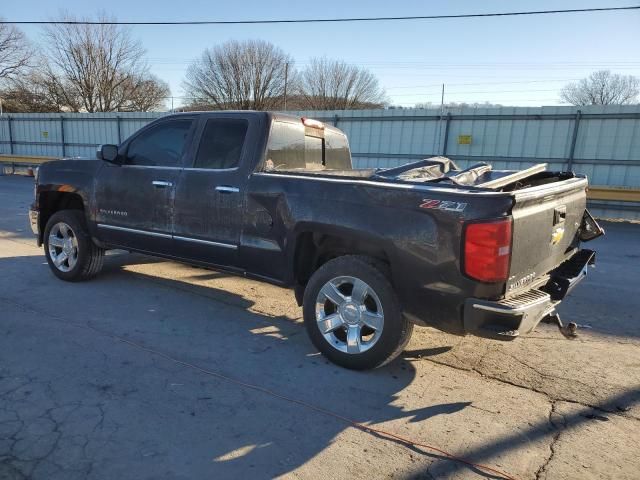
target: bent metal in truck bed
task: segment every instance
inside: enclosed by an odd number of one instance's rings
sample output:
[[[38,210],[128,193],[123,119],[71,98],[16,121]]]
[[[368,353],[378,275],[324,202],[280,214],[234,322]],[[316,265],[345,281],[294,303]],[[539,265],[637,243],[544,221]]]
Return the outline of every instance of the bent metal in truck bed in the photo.
[[[119,145],[101,145],[94,160],[68,159],[46,163],[39,169],[30,221],[55,276],[68,281],[87,280],[100,272],[106,249],[124,249],[233,272],[292,288],[303,310],[306,329],[315,346],[332,361],[347,368],[363,369],[381,366],[397,356],[408,342],[414,325],[429,325],[448,332],[508,340],[531,331],[541,320],[554,321],[568,337],[574,334],[575,325],[563,326],[554,308],[583,277],[596,256],[579,245],[604,233],[586,210],[587,178],[570,172],[550,172],[543,164],[521,171],[495,170],[485,163],[461,170],[449,159],[437,157],[391,169],[353,169],[347,139],[339,129],[313,120],[274,113],[237,111],[169,115],[151,123]]]

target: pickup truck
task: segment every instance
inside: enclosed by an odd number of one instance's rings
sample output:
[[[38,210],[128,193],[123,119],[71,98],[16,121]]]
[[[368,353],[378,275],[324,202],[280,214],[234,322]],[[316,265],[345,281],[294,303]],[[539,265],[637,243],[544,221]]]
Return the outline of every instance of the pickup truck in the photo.
[[[367,369],[384,365],[400,354],[410,338],[414,324],[431,326],[448,332],[508,340],[532,331],[541,320],[554,321],[569,336],[554,308],[583,277],[596,256],[579,245],[604,233],[586,210],[587,178],[570,172],[548,171],[544,163],[521,171],[497,170],[484,163],[461,170],[448,158],[436,157],[390,169],[353,169],[347,137],[336,127],[311,119],[266,112],[237,111],[172,114],[150,123],[119,145],[100,145],[96,159],[65,159],[46,163],[39,168],[29,221],[54,275],[66,281],[88,280],[101,270],[106,249],[123,249],[230,272],[292,288],[303,311],[304,322],[312,343],[330,360],[349,369]]]

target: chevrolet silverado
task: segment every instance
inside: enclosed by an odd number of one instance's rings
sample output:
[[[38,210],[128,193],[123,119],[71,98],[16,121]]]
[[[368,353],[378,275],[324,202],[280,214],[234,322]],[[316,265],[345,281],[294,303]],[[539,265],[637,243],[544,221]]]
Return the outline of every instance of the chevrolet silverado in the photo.
[[[409,340],[414,325],[428,325],[448,332],[509,340],[533,330],[540,321],[554,321],[568,337],[574,333],[574,325],[564,326],[554,309],[595,262],[595,254],[579,245],[604,233],[586,209],[587,178],[570,172],[549,171],[543,163],[520,171],[494,169],[484,162],[462,170],[448,158],[436,157],[389,169],[353,169],[347,137],[337,128],[315,120],[276,113],[239,111],[174,114],[163,117],[140,129],[120,145],[100,145],[96,159],[66,159],[45,163],[38,171],[30,222],[53,273],[62,280],[75,281],[92,278],[101,270],[106,249],[123,249],[227,271],[292,288],[300,305],[311,341],[327,358],[346,368],[365,369],[381,366],[399,355]]]

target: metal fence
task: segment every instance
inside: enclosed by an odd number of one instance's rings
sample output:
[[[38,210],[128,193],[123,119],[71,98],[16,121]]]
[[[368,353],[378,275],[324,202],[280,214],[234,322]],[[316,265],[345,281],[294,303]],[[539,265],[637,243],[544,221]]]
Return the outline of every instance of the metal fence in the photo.
[[[446,155],[464,167],[479,161],[491,162],[495,168],[522,168],[535,163],[547,162],[552,169],[577,171],[588,175],[592,185],[640,188],[640,105],[623,106],[553,107],[452,108],[442,112],[438,109],[307,111],[294,113],[332,123],[347,133],[356,167],[389,167],[434,155]],[[103,143],[118,143],[142,126],[166,113],[127,113],[71,114],[13,114],[0,116],[0,152],[20,155],[93,156],[97,145]],[[599,203],[600,214],[606,216],[623,211],[626,218],[640,218],[640,203]]]
[[[0,153],[19,155],[32,155],[69,157],[78,156],[94,156],[97,145],[105,143],[118,144],[144,125],[166,114],[151,112],[103,113],[90,114],[86,113],[44,114],[6,114],[0,117]]]

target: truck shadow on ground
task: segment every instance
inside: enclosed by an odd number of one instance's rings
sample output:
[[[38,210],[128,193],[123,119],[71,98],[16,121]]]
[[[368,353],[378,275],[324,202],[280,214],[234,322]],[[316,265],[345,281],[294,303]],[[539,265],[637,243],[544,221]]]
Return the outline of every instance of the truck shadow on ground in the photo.
[[[378,423],[403,419],[415,425],[443,415],[455,415],[473,404],[462,396],[454,401],[407,408],[400,393],[416,379],[416,367],[401,359],[382,369],[366,372],[349,371],[330,364],[313,349],[297,319],[261,315],[247,310],[253,303],[245,298],[232,298],[232,294],[178,281],[143,274],[122,270],[127,263],[155,263],[157,259],[109,257],[103,275],[88,283],[57,282],[39,255],[0,259],[0,270],[18,279],[15,296],[12,289],[1,292],[8,304],[39,317],[38,322],[48,322],[48,328],[64,328],[69,347],[59,346],[70,366],[61,367],[47,344],[52,340],[45,335],[39,340],[32,335],[29,344],[46,353],[46,362],[35,352],[28,356],[33,365],[24,365],[22,359],[11,360],[7,337],[0,337],[0,348],[11,361],[5,362],[0,378],[16,378],[30,370],[29,404],[19,388],[3,398],[4,403],[21,418],[58,408],[56,399],[63,395],[66,402],[97,405],[103,413],[102,424],[116,426],[106,445],[90,459],[81,458],[71,462],[74,472],[82,471],[90,461],[94,478],[108,478],[108,464],[130,458],[133,471],[154,478],[166,478],[166,472],[188,472],[189,479],[207,476],[269,478],[297,470],[326,449],[351,426],[339,418],[317,413],[295,402],[318,406],[359,423]],[[136,361],[121,356],[122,345],[115,344],[96,361],[91,351],[75,348],[88,340],[73,338],[85,336],[123,338],[147,349],[141,357],[154,357],[149,377],[166,376],[165,385],[179,377],[180,393],[166,400],[166,391],[147,391],[127,369],[134,369]],[[0,452],[0,472],[35,478],[30,468],[43,465],[43,460],[25,461],[15,452]],[[151,313],[137,315],[132,303],[115,299],[131,298],[131,291],[166,302],[161,319]],[[291,398],[294,403],[230,382],[208,378],[196,370],[188,373],[173,358]],[[77,436],[72,421],[56,424],[56,438],[48,455],[65,458],[65,439]],[[366,460],[371,443],[363,438],[363,446],[351,446],[349,454],[360,469],[373,466]],[[32,444],[45,449],[42,433],[32,434],[26,428],[19,431],[21,447]],[[20,295],[26,285],[34,285],[34,301],[26,301]],[[139,445],[153,445],[153,458],[142,458]],[[389,446],[375,441],[371,455],[382,455]],[[189,315],[175,315],[170,306],[189,306]],[[431,461],[446,458],[432,452],[420,452]],[[64,380],[51,381],[61,368],[66,372]],[[11,319],[24,328],[33,328],[20,317]],[[131,405],[141,405],[134,411],[135,425],[130,425]],[[163,417],[162,435],[156,435],[158,419]],[[189,438],[185,443],[175,443],[174,435]],[[222,303],[209,301],[213,295],[222,295]],[[105,308],[104,299],[113,298],[115,304]],[[46,478],[76,478],[68,473]],[[70,304],[78,305],[76,312],[63,308]],[[106,467],[101,475],[96,465]],[[67,312],[63,316],[46,312]],[[46,393],[36,391],[46,385]]]
[[[98,304],[83,306],[70,321],[84,322],[172,357],[276,392],[312,405],[320,406],[357,422],[374,424],[401,419],[413,424],[422,423],[428,428],[429,420],[441,415],[455,415],[472,405],[473,397],[466,397],[464,390],[454,401],[411,408],[404,408],[400,393],[416,380],[416,370],[409,360],[399,359],[383,369],[367,372],[351,372],[332,365],[314,351],[298,319],[287,315],[271,316],[252,312],[252,300],[221,289],[125,270],[127,264],[152,264],[164,261],[148,257],[122,255],[108,258],[104,274],[91,282],[72,284],[56,281],[39,256],[0,259],[0,270],[29,286],[35,279],[36,290],[48,288],[46,296],[36,291],[33,299],[42,299],[34,311],[59,310],[69,302],[87,297],[90,292],[105,291],[105,297],[125,298],[144,284],[143,295],[164,300],[164,314],[159,320],[153,315],[134,315],[125,299],[113,312],[103,311]],[[90,359],[80,356],[72,360],[83,368],[77,375],[89,375],[91,380],[66,389],[66,395],[78,401],[85,401],[92,396],[119,430],[109,439],[110,447],[91,462],[107,464],[120,456],[126,458],[141,442],[152,443],[162,454],[146,461],[133,456],[134,471],[146,473],[176,471],[175,458],[179,457],[190,477],[202,476],[267,478],[292,472],[323,453],[349,426],[345,422],[308,411],[298,405],[256,394],[249,394],[236,385],[203,381],[192,385],[167,405],[162,405],[162,395],[139,388],[134,378],[131,385],[119,385],[128,402],[136,400],[154,407],[138,409],[137,431],[130,430],[120,408],[125,400],[113,386],[133,379],[110,368],[111,381],[87,393],[84,388],[104,366],[92,364]],[[539,422],[509,436],[466,451],[464,456],[474,462],[489,463],[494,459],[540,438],[551,438],[556,430],[547,422]],[[466,468],[489,478],[493,476],[418,447],[406,447],[424,456],[424,462],[416,464],[415,476],[442,478]],[[369,453],[352,445],[346,454],[354,456],[358,468],[374,468],[375,463],[367,464],[366,455],[382,455],[387,447],[378,443],[378,450]],[[611,398],[603,408],[636,404],[640,397],[638,388]],[[440,355],[450,350],[450,345],[405,351],[406,359]],[[153,433],[145,434],[145,425],[154,433],[159,411],[167,423],[165,435],[154,438]],[[593,416],[578,414],[565,420],[568,429],[593,420]],[[190,441],[178,446],[171,437],[173,433],[188,432]],[[22,398],[11,396],[5,398],[15,410],[20,410]],[[58,428],[62,437],[73,434],[73,426],[61,424]],[[189,305],[189,315],[175,313],[171,307]],[[44,368],[38,374],[42,383],[50,381]],[[35,435],[22,441],[42,442],[42,437]],[[218,274],[204,270],[195,277]],[[43,413],[52,407],[44,402],[40,407]],[[64,442],[57,442],[54,448],[63,448]],[[230,403],[228,390],[234,391]]]
[[[469,450],[465,453],[465,457],[477,463],[489,463],[507,452],[523,448],[529,443],[542,439],[549,440],[561,429],[574,429],[588,422],[607,420],[597,412],[614,412],[628,409],[640,402],[640,389],[633,388],[613,396],[593,408],[586,406],[576,413],[564,418],[562,426],[554,425],[548,422],[533,423],[525,430],[508,437]],[[374,415],[365,421],[374,423],[399,418],[405,418],[411,423],[422,422],[438,415],[455,413],[471,405],[471,401],[430,406],[408,412],[388,410],[392,405],[386,404],[387,410],[383,416]],[[434,475],[438,478],[453,475],[463,469],[471,469],[477,473],[487,477],[492,476],[459,462],[453,462],[448,458],[434,454],[429,451],[414,446],[409,448],[415,452],[429,457],[433,463],[418,476]],[[409,350],[404,352],[403,358],[408,360],[440,355],[451,350],[452,345]],[[389,369],[396,369],[400,365],[405,374],[402,378],[407,386],[414,380],[406,375],[408,363],[402,359],[395,362]],[[254,304],[249,298],[236,298],[232,303],[242,302],[242,308],[249,308]],[[284,316],[276,318],[278,321],[297,322],[294,318]],[[210,274],[214,279],[217,272],[202,273],[201,278],[207,278]],[[229,298],[229,292],[222,291],[213,294]],[[613,325],[610,333],[615,335],[622,333]],[[415,371],[410,367],[411,375],[415,376]],[[628,334],[627,327],[624,332]]]

